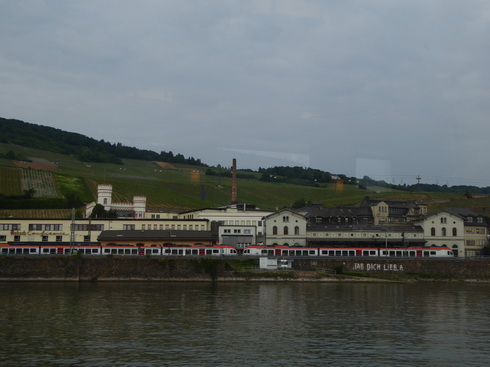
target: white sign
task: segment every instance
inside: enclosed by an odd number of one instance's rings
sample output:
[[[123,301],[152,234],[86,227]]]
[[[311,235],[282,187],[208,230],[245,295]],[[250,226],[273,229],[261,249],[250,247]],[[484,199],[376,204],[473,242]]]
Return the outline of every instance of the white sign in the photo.
[[[354,263],[353,268],[354,271],[382,271],[387,272],[385,271],[398,272],[403,272],[404,270],[403,265],[395,264],[389,264],[367,263],[368,264],[361,263]]]

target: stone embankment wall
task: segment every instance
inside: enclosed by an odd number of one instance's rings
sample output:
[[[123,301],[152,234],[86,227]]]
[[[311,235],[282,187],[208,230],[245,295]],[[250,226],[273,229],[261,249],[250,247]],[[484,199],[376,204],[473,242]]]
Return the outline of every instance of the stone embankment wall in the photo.
[[[267,279],[271,279],[271,273],[250,269],[250,260],[219,258],[162,258],[128,257],[0,257],[0,280],[59,280],[82,281],[113,280],[184,280],[245,279],[261,278],[261,273]],[[354,258],[352,259],[294,259],[291,275],[284,278],[278,275],[277,279],[296,279],[306,277],[313,279],[321,279],[334,276],[334,274],[370,276],[374,278],[397,279],[463,279],[490,280],[490,259],[398,259]]]
[[[314,270],[319,271],[323,270],[330,271],[334,270],[338,273],[356,273],[374,276],[387,277],[393,277],[412,276],[419,277],[475,279],[490,280],[490,258],[484,258],[462,259],[457,258],[443,259],[402,259],[358,258],[350,259],[298,259],[294,261],[293,266],[295,270]]]
[[[154,280],[177,279],[207,280],[215,278],[224,272],[226,263],[205,258],[195,259],[171,258],[109,257],[98,258],[86,257],[0,257],[0,280],[33,280],[38,279],[95,281],[100,280]]]

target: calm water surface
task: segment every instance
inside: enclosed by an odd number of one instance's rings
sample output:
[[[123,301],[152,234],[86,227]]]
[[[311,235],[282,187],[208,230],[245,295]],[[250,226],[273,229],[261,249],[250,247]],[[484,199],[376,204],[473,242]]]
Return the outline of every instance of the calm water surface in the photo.
[[[490,284],[431,283],[411,284],[235,283],[209,284],[205,283],[0,283],[0,366],[318,366],[487,366],[490,360]]]

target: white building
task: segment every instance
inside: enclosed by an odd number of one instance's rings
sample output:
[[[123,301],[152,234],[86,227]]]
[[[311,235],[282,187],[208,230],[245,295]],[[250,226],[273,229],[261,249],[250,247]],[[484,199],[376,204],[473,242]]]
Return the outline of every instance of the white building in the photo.
[[[465,257],[465,234],[464,219],[459,215],[451,213],[448,211],[442,211],[437,213],[431,214],[421,221],[416,224],[420,225],[424,231],[424,237],[426,241],[426,246],[445,246],[453,250],[456,256],[461,257]]]
[[[184,212],[179,214],[179,218],[184,219],[207,219],[210,223],[215,222],[219,224],[220,241],[224,244],[239,245],[238,247],[243,247],[244,244],[254,244],[264,242],[265,229],[264,218],[274,212],[258,209],[254,205],[238,204],[231,205],[215,208],[206,208]]]
[[[304,216],[289,209],[284,209],[271,214],[265,217],[265,223],[266,245],[269,246],[306,246],[307,228],[307,218]]]
[[[98,204],[102,205],[106,211],[112,210],[117,212],[119,217],[123,217],[144,218],[146,210],[146,197],[142,196],[133,196],[133,203],[121,203],[112,201],[112,185],[106,184],[100,184],[97,188],[97,201],[88,204],[86,207],[85,217],[89,217],[97,203]]]
[[[72,241],[75,243],[82,243],[97,242],[98,237],[102,231],[155,231],[159,230],[194,231],[211,231],[211,226],[208,220],[202,219],[189,220],[181,219],[171,220],[173,219],[133,219],[129,218],[107,219],[75,219],[77,220],[53,218],[49,219],[31,218],[0,218],[0,242],[29,243],[69,243]]]
[[[453,208],[448,210],[450,213],[458,215],[462,217],[464,222],[465,256],[470,257],[475,256],[479,256],[484,247],[488,246],[489,243],[488,238],[488,225],[486,222],[484,217],[469,209],[463,208]]]
[[[244,248],[248,246],[257,244],[257,226],[249,225],[220,225],[218,230],[219,238],[219,243],[225,245],[231,245],[237,248]]]

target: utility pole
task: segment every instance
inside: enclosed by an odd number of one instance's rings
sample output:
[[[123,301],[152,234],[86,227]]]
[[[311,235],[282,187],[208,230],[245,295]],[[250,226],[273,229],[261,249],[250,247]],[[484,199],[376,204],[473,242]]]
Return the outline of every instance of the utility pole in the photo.
[[[88,232],[88,245],[90,245],[91,239],[91,217],[89,217]]]
[[[75,208],[72,208],[72,217],[70,235],[70,254],[72,254],[75,240]]]
[[[420,183],[421,178],[419,174],[416,179],[417,179],[417,185],[421,184]]]

